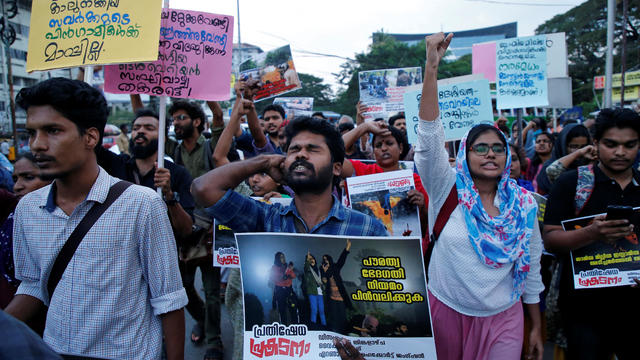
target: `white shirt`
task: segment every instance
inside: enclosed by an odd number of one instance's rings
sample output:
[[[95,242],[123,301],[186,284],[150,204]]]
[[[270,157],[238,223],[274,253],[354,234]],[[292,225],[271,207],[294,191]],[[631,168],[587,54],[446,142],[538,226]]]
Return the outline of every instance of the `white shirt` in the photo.
[[[513,287],[513,265],[496,268],[489,267],[482,262],[473,247],[468,237],[468,232],[462,211],[459,204],[453,212],[434,247],[428,271],[429,278],[428,289],[437,299],[456,311],[465,315],[482,317],[495,315],[509,308],[520,299],[510,300]],[[456,179],[455,169],[450,167],[448,160],[449,155],[444,147],[444,130],[441,121],[421,121],[418,126],[418,142],[416,146],[414,161],[429,197],[429,224],[431,233],[437,216]],[[539,303],[539,294],[544,290],[540,273],[540,259],[543,246],[539,227],[535,225],[530,241],[530,270],[525,281],[525,287],[522,299],[524,303]],[[494,205],[499,206],[498,196]]]

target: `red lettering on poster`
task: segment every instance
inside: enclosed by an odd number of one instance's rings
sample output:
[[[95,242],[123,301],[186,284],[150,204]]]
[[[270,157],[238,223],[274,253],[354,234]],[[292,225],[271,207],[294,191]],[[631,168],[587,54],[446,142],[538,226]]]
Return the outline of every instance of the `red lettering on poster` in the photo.
[[[255,341],[252,337],[250,340],[250,353],[259,358],[281,355],[292,357],[301,357],[309,353],[311,344],[303,340],[298,342],[285,338],[270,338],[257,343]]]

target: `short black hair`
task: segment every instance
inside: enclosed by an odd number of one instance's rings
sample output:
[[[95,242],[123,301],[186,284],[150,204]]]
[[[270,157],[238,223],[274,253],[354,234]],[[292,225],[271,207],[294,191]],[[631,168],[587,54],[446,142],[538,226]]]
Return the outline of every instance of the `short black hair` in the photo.
[[[197,128],[198,132],[201,133],[204,131],[205,122],[208,120],[205,114],[200,105],[197,104],[197,103],[185,100],[175,100],[172,104],[168,111],[172,116],[176,112],[180,110],[184,110],[192,120],[200,119],[201,121]]]
[[[341,133],[345,131],[350,131],[354,129],[355,128],[353,123],[341,123],[343,124],[339,124],[338,129],[339,132]]]
[[[268,111],[275,111],[279,113],[284,120],[285,116],[285,112],[284,108],[280,105],[276,104],[272,104],[265,107],[265,108],[262,113],[262,117],[264,117],[264,114]]]
[[[402,145],[402,151],[400,155],[400,160],[404,159],[408,153],[409,151],[410,146],[407,139],[403,133],[399,130],[391,126],[387,129],[391,132],[391,134],[395,139],[399,146]],[[372,138],[372,144],[375,143],[375,140],[378,135],[374,134]]]
[[[507,144],[504,134],[499,130],[493,126],[488,124],[480,124],[473,127],[469,132],[467,136],[466,143],[465,143],[467,155],[472,145],[479,136],[487,132],[494,132],[498,137],[502,143],[506,148]]]
[[[634,111],[630,109],[616,108],[617,109],[610,108],[601,110],[596,119],[594,129],[594,139],[599,141],[607,130],[614,127],[621,128],[630,128],[636,132],[640,137],[640,116]]]
[[[572,128],[569,131],[566,136],[565,143],[564,145],[566,145],[572,140],[575,138],[580,137],[586,137],[589,144],[591,143],[591,135],[589,131],[585,126],[581,124],[577,124]]]
[[[56,77],[41,82],[31,87],[24,88],[20,90],[16,97],[16,103],[26,111],[33,106],[42,106],[49,105],[63,116],[73,122],[77,127],[82,136],[88,128],[95,128],[99,131],[100,137],[99,142],[96,147],[100,147],[105,127],[109,113],[106,100],[100,91],[88,84],[82,81],[69,79],[60,77]]]
[[[158,113],[154,110],[150,108],[141,108],[137,110],[136,111],[133,118],[133,119],[131,123],[132,126],[138,118],[143,117],[152,117],[158,120],[159,122],[159,117]],[[170,124],[167,120],[165,123],[165,134],[167,130],[168,131]]]
[[[338,162],[343,163],[345,156],[345,147],[342,137],[338,131],[333,125],[326,121],[306,116],[301,116],[296,118],[287,125],[285,129],[285,133],[287,138],[286,147],[289,148],[292,139],[298,134],[303,131],[308,131],[314,134],[322,135],[325,139],[327,145],[331,153],[332,163]]]
[[[323,112],[319,111],[317,111],[313,113],[312,116],[313,117],[319,116],[320,117],[323,119],[328,119],[324,116]]]
[[[388,123],[390,127],[394,126],[394,123],[399,119],[405,119],[405,114],[402,112],[399,113],[390,117]]]
[[[508,145],[512,148],[512,154],[515,154],[518,158],[520,164],[521,174],[525,173],[528,166],[528,164],[526,154],[522,148],[516,144],[512,142],[511,141]]]
[[[120,130],[124,132],[128,125],[125,123],[124,123],[120,125],[119,128]]]

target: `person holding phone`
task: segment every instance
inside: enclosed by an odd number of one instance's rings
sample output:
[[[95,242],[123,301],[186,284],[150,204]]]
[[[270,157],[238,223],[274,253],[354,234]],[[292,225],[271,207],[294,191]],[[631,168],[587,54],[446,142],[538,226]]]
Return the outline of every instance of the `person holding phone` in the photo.
[[[640,289],[627,286],[576,290],[573,284],[569,251],[581,248],[597,242],[616,243],[619,239],[632,234],[635,226],[629,222],[628,209],[609,207],[613,205],[634,207],[640,205],[640,174],[632,166],[639,150],[640,116],[629,109],[602,109],[595,122],[594,143],[599,161],[596,165],[565,172],[559,177],[551,191],[546,208],[543,235],[546,249],[555,252],[564,259],[559,291],[559,305],[567,338],[567,359],[607,359],[614,353],[620,360],[640,358],[640,349],[636,345],[637,332],[624,330],[626,324],[640,323],[640,313],[636,310],[640,300]],[[605,213],[596,217],[591,225],[577,230],[563,231],[561,224],[562,220]],[[580,194],[591,192],[579,202]],[[584,187],[585,178],[590,178],[589,186]],[[582,189],[576,197],[577,187]]]

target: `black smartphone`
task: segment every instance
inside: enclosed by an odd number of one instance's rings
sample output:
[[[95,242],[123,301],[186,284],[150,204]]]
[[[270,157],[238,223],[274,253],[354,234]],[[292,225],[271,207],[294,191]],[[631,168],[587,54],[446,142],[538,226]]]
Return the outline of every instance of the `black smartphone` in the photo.
[[[619,220],[626,219],[631,223],[634,212],[632,206],[609,205],[607,208],[606,220]]]

